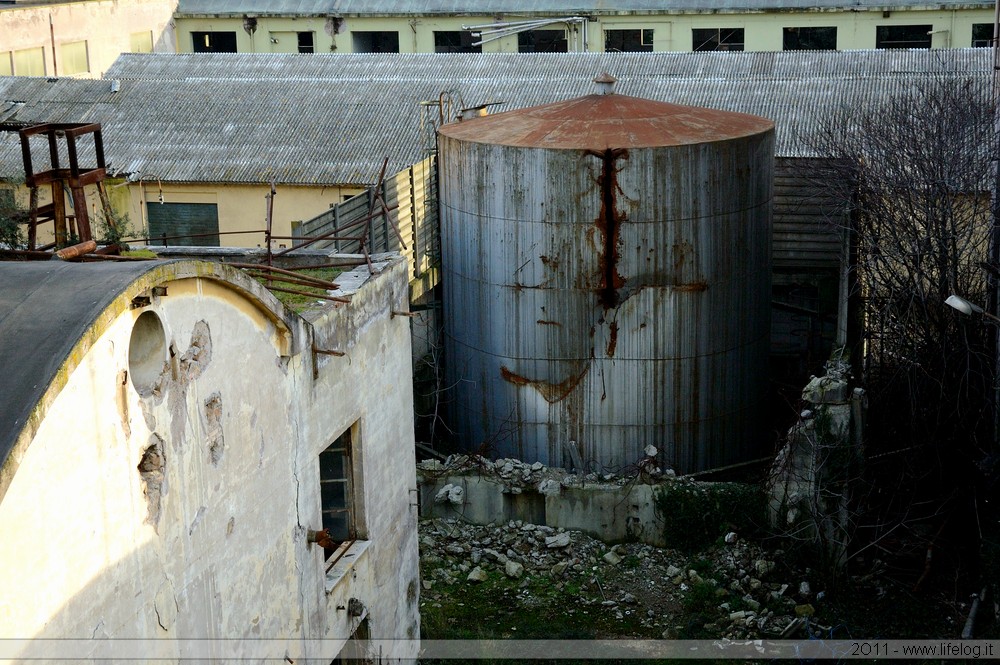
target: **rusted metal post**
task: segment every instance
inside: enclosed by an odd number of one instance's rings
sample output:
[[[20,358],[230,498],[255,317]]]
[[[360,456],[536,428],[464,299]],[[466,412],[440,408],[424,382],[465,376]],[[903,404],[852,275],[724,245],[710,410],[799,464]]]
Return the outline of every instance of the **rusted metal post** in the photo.
[[[53,210],[52,209],[56,246],[64,246],[68,241],[68,233],[65,206],[65,197],[62,187],[61,181],[55,181],[50,184]]]
[[[266,248],[266,263],[270,268],[273,264],[273,259],[271,243],[273,211],[273,201],[276,194],[275,181],[270,182],[270,192],[265,196],[267,202],[265,240]],[[268,277],[268,285],[270,285],[270,277]]]
[[[37,186],[31,186],[29,201],[28,243],[28,250],[35,250],[37,241],[38,207],[38,190]]]
[[[63,260],[69,260],[94,252],[97,248],[96,242],[92,240],[89,240],[61,249],[55,252],[55,256]]]

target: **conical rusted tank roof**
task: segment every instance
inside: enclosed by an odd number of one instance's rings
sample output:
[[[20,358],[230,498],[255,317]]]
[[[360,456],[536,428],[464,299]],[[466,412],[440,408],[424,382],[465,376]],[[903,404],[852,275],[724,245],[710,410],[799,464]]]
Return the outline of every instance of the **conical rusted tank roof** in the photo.
[[[663,102],[615,94],[593,94],[568,100],[474,118],[442,126],[439,133],[456,140],[509,146],[575,150],[602,150],[610,148],[651,148],[690,145],[734,139],[759,134],[773,129],[773,122],[759,116]]]

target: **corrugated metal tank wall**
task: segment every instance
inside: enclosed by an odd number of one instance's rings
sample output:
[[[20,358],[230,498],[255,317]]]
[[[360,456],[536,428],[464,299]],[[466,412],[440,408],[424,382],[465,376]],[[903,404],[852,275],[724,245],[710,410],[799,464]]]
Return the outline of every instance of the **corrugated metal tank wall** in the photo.
[[[661,463],[686,473],[745,460],[761,434],[768,373],[773,125],[758,117],[731,133],[712,131],[713,140],[637,138],[628,123],[632,115],[689,108],[612,95],[594,95],[593,103],[560,109],[544,107],[544,131],[533,121],[518,135],[523,110],[443,127],[439,139],[447,383],[454,386],[450,411],[454,430],[471,451],[484,446],[491,454],[568,467],[572,461],[567,447],[573,442],[588,468],[622,469],[640,460],[647,444],[658,448]],[[578,116],[621,114],[621,139]],[[649,122],[635,131],[650,134]],[[517,136],[505,135],[504,121]],[[566,112],[578,117],[561,123]]]

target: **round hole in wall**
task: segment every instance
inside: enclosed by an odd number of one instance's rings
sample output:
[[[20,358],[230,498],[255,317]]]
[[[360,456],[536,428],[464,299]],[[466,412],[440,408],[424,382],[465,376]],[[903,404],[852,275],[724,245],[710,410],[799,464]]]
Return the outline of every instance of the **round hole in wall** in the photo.
[[[149,392],[155,385],[162,371],[166,357],[166,336],[160,319],[153,311],[145,311],[137,318],[132,329],[129,348],[129,373],[133,385],[138,392],[143,393]]]

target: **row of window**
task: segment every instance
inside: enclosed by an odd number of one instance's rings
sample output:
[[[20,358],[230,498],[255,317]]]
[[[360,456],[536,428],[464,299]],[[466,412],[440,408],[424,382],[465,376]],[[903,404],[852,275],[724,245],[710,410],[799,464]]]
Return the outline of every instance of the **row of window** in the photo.
[[[41,46],[11,51],[0,51],[0,75],[37,76],[45,76],[51,73],[63,76],[70,76],[89,73],[91,70],[89,44],[87,40],[59,44],[56,48],[58,53],[58,68],[50,72],[51,63],[46,58],[46,49]],[[130,51],[135,52],[151,52],[153,48],[152,31],[142,31],[130,34]]]
[[[44,47],[39,47],[23,49],[7,52],[0,52],[0,75],[39,76],[48,75],[45,51]],[[88,42],[84,41],[65,43],[58,46],[59,60],[58,74],[68,76],[90,72],[88,46]]]
[[[888,25],[876,27],[875,49],[906,48],[931,48],[932,25]],[[783,50],[833,50],[837,48],[837,27],[792,27],[783,29]],[[694,28],[692,32],[692,51],[744,51],[744,28]],[[606,52],[653,52],[654,29],[604,30]],[[518,52],[568,52],[568,45],[565,30],[534,30],[518,33]],[[399,53],[399,33],[395,31],[356,31],[351,33],[353,53]],[[469,31],[434,31],[434,44],[436,53],[480,53],[483,47],[474,43],[479,40]],[[236,32],[192,32],[194,52],[237,52]],[[273,32],[270,39],[272,44],[281,45],[286,39],[294,40],[299,53],[315,53],[314,32]],[[973,24],[971,47],[987,47],[992,43],[993,24]],[[291,48],[280,48],[285,53]]]

